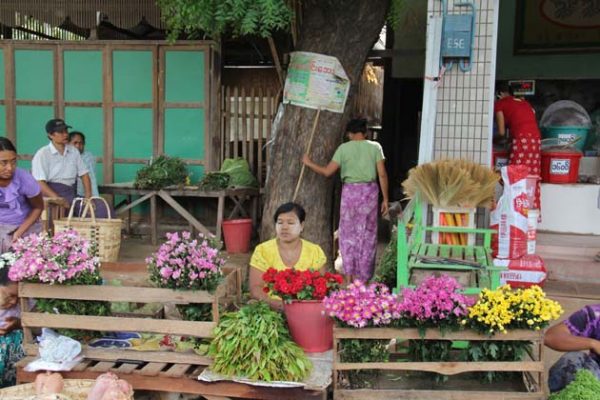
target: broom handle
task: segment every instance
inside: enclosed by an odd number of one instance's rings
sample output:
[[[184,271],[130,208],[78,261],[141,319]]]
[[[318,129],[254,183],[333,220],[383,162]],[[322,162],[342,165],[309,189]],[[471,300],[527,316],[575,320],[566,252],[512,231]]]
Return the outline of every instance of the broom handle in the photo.
[[[307,155],[310,151],[311,147],[314,136],[318,122],[321,109],[319,108],[315,117],[312,128],[309,140],[306,151]],[[302,181],[305,169],[305,164],[302,164],[301,170],[297,183],[293,196],[292,201],[295,201]]]

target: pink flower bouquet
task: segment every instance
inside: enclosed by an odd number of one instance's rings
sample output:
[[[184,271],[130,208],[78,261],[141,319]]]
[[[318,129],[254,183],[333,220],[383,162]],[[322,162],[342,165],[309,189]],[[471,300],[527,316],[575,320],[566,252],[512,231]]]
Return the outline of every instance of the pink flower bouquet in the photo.
[[[150,280],[160,287],[187,290],[214,290],[219,283],[222,276],[221,269],[225,262],[218,249],[209,239],[200,234],[193,239],[190,232],[176,233],[167,233],[167,241],[161,245],[156,253],[146,259],[150,275]]]
[[[396,295],[392,294],[385,285],[378,283],[372,283],[368,285],[362,282],[357,280],[343,289],[332,293],[324,299],[324,305],[328,313],[343,325],[359,328],[370,326],[377,326],[388,325],[395,319],[400,318],[399,300]]]
[[[157,252],[146,259],[150,275],[150,280],[159,287],[180,290],[203,290],[214,291],[222,279],[222,267],[225,261],[214,242],[200,234],[193,238],[189,231],[181,233],[167,233],[167,241],[161,245]],[[181,305],[177,307],[185,320],[202,321],[211,320],[212,307],[211,303],[198,303],[200,304]]]
[[[99,258],[95,256],[91,243],[86,239],[81,237],[76,231],[69,230],[58,233],[52,238],[46,234],[30,235],[16,241],[12,247],[16,259],[9,269],[9,278],[13,281],[24,281],[54,284],[59,283],[82,284],[97,284],[101,283],[98,267],[99,263]]]
[[[468,315],[468,309],[475,301],[471,298],[460,293],[462,288],[454,278],[444,275],[440,277],[432,276],[426,279],[416,288],[406,288],[402,290],[402,301],[398,308],[402,316],[402,325],[409,326],[430,326],[441,327],[458,326],[461,320]]]
[[[16,281],[22,281],[36,283],[74,285],[102,285],[102,279],[99,272],[99,258],[95,256],[95,250],[93,244],[73,230],[67,230],[50,237],[44,233],[21,238],[14,243],[12,248],[15,259],[8,272],[9,279]],[[39,312],[78,315],[106,316],[110,314],[110,303],[105,301],[69,300],[63,299],[41,298],[36,300],[35,307]],[[101,336],[100,332],[69,329],[57,329],[60,334],[79,339]]]

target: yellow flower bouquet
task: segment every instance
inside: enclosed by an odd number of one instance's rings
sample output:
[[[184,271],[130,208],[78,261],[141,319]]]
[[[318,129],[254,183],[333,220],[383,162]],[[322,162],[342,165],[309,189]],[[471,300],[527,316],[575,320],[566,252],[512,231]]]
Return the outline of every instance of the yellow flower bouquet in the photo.
[[[495,290],[484,289],[480,294],[478,301],[469,309],[468,319],[463,320],[463,324],[485,334],[492,335],[498,332],[506,333],[512,329],[524,329],[539,330],[545,328],[552,321],[557,319],[563,312],[562,308],[558,302],[548,299],[543,291],[538,285],[525,289],[512,290],[508,284]]]

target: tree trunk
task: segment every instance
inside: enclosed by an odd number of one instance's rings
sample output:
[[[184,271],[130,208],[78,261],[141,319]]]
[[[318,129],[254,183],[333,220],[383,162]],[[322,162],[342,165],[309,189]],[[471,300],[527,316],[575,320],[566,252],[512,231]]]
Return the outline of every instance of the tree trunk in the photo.
[[[310,0],[304,2],[304,11],[296,50],[313,52],[337,57],[341,63],[352,84],[344,113],[340,114],[327,111],[321,111],[310,154],[313,160],[322,165],[327,164],[343,137],[345,124],[348,120],[353,96],[368,54],[378,38],[385,21],[390,0]],[[279,205],[291,201],[301,170],[301,158],[307,146],[313,121],[318,111],[287,104],[282,105],[274,126],[274,138],[271,151],[272,155],[265,190],[265,203],[262,220],[261,239],[265,240],[274,237],[273,215]],[[333,179],[328,179],[306,168],[296,201],[307,210],[304,233],[305,238],[321,245],[330,260],[332,252],[332,199]]]

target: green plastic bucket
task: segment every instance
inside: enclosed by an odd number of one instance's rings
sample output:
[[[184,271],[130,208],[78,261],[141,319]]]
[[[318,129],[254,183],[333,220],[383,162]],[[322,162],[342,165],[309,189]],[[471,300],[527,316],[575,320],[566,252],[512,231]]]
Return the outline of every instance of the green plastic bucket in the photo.
[[[567,144],[574,141],[576,139],[578,139],[574,145],[578,150],[583,151],[586,143],[588,134],[591,129],[590,127],[578,126],[550,126],[542,128],[542,134],[544,138],[558,138],[561,144]]]

